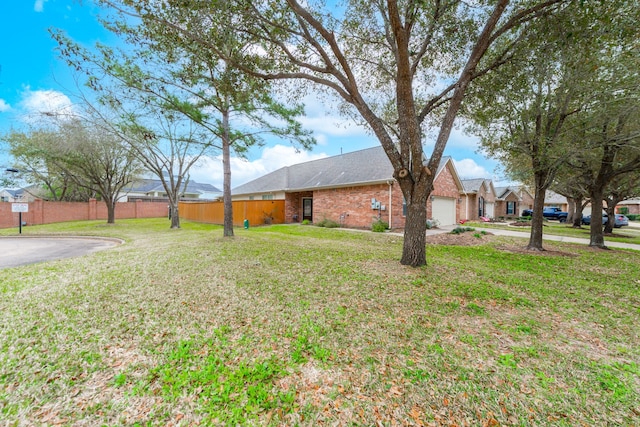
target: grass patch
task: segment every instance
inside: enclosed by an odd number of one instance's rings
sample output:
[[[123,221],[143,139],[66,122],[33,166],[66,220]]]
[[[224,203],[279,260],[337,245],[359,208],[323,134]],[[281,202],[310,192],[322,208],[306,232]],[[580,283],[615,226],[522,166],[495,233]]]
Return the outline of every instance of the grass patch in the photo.
[[[640,398],[640,338],[636,330],[640,320],[640,254],[631,250],[592,251],[583,246],[549,242],[545,246],[574,256],[554,257],[506,252],[500,247],[517,243],[511,238],[499,237],[475,247],[428,245],[428,267],[413,269],[399,265],[403,238],[390,233],[358,233],[346,230],[285,225],[236,230],[236,238],[224,239],[220,227],[183,221],[181,230],[170,230],[166,219],[120,221],[111,227],[99,222],[68,223],[24,228],[26,234],[80,234],[122,238],[123,246],[77,258],[2,270],[0,312],[0,424],[17,425],[336,425],[632,425],[637,424]]]

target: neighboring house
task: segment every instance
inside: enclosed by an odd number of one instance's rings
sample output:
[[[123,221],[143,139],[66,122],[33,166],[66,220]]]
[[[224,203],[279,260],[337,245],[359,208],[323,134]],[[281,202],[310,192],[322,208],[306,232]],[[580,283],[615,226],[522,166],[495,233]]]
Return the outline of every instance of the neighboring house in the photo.
[[[463,188],[462,206],[460,212],[461,220],[477,220],[481,218],[495,218],[496,200],[496,191],[491,180],[481,178],[479,179],[472,179],[462,180]]]
[[[548,190],[546,191],[544,207],[555,207],[559,208],[564,212],[568,212],[568,201],[566,197],[552,191]]]
[[[525,186],[517,186],[513,187],[520,198],[520,212],[525,209],[533,209],[534,203],[534,197]]]
[[[516,186],[509,186],[505,187],[495,187],[496,194],[495,217],[498,218],[510,218],[520,216],[522,210],[525,209],[522,198],[520,195],[520,187]]]
[[[639,215],[640,213],[640,198],[630,198],[632,199],[625,200],[619,203],[616,207],[616,213]]]
[[[393,230],[405,228],[406,208],[401,190],[393,175],[393,168],[382,147],[371,148],[285,167],[232,189],[232,200],[285,200],[285,223],[291,223],[306,220],[318,222],[325,219],[336,221],[345,227],[360,228],[370,228],[372,223],[378,218],[388,223]],[[463,187],[450,157],[444,157],[435,173],[434,189],[427,203],[427,218],[436,219],[440,225],[456,224],[460,216],[461,194]]]
[[[36,197],[27,189],[22,188],[10,189],[7,188],[0,190],[0,202],[32,202]]]
[[[125,199],[128,201],[157,199],[162,200],[167,200],[167,194],[160,179],[141,179],[132,183],[123,189],[118,200]],[[222,195],[222,191],[210,184],[204,184],[189,180],[186,189],[184,189],[182,197],[184,199],[214,200]]]

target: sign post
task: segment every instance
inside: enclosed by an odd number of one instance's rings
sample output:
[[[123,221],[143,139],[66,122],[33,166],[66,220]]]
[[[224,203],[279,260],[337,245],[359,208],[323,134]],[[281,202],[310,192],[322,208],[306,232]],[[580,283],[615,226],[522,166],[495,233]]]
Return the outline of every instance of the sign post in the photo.
[[[21,234],[22,230],[22,213],[24,212],[28,212],[28,207],[29,207],[28,203],[12,203],[12,212],[18,212],[19,214],[19,234]]]

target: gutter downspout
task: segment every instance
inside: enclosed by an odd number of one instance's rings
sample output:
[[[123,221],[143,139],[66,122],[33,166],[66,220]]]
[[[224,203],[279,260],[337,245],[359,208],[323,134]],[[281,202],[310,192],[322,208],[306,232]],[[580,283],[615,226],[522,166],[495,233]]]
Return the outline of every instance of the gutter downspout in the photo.
[[[468,220],[470,219],[470,216],[468,210],[468,194],[465,194],[465,219]]]
[[[390,180],[386,182],[389,186],[389,192],[388,213],[388,217],[389,229],[393,229],[392,222],[392,194],[393,182],[394,181]]]

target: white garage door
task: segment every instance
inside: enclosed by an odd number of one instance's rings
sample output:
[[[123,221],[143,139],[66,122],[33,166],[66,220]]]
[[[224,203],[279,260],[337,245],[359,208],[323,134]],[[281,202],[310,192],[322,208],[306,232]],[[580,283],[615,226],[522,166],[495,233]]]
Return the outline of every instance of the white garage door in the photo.
[[[438,221],[439,225],[451,225],[456,224],[456,210],[455,199],[450,198],[434,197],[432,204],[432,218]]]
[[[495,214],[495,208],[494,210],[495,205],[496,204],[492,203],[487,202],[485,206],[485,216],[489,218],[494,218]]]

